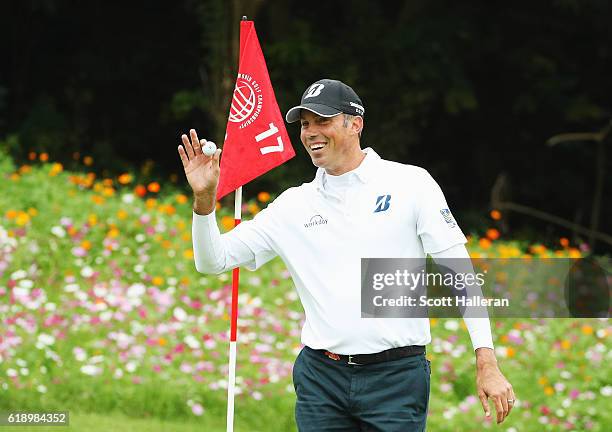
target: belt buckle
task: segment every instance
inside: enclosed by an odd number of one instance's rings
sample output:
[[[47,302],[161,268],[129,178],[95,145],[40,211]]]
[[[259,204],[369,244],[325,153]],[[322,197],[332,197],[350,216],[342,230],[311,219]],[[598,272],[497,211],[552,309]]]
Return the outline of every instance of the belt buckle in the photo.
[[[351,365],[362,365],[359,363],[353,362],[352,359],[354,356],[352,355],[348,355],[348,363],[346,364]]]

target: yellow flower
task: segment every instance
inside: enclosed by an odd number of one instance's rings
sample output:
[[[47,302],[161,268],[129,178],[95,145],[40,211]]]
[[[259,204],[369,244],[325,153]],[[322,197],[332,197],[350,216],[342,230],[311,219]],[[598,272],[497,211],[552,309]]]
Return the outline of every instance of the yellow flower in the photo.
[[[571,347],[571,343],[567,340],[563,340],[561,343],[561,347],[565,350],[567,350]]]
[[[106,200],[102,197],[97,195],[93,195],[91,198],[92,201],[96,204],[100,205],[104,203],[105,201]]]
[[[177,228],[180,230],[184,230],[186,228],[186,224],[183,220],[179,220],[177,223]]]
[[[181,239],[184,241],[190,241],[191,239],[191,233],[187,232],[186,232],[182,234]]]
[[[28,214],[24,212],[20,211],[16,218],[16,224],[20,226],[23,226],[27,224],[30,220],[30,218]]]
[[[538,378],[538,382],[540,385],[544,385],[548,384],[549,381],[548,381],[547,377],[543,377],[545,376]]]
[[[572,258],[581,258],[582,254],[581,253],[578,249],[574,248],[570,248],[569,251],[569,257]]]
[[[152,283],[157,286],[159,286],[163,284],[164,283],[164,279],[162,277],[156,276],[152,279]]]
[[[250,203],[248,207],[249,212],[254,215],[258,213],[260,210],[259,206],[255,203]]]
[[[591,326],[587,325],[583,325],[581,329],[582,333],[586,335],[592,335],[593,333],[593,329]]]
[[[157,200],[154,198],[148,198],[145,202],[145,204],[148,209],[152,209],[156,207],[157,203]]]
[[[125,210],[121,209],[117,212],[117,216],[120,220],[124,220],[128,217],[128,213]]]
[[[550,396],[554,394],[554,390],[553,387],[549,386],[546,386],[544,389],[545,394],[548,396]]]
[[[92,246],[90,241],[89,240],[85,240],[81,242],[81,247],[82,247],[87,250],[90,250]]]
[[[88,219],[88,221],[89,225],[94,226],[97,224],[98,220],[98,218],[96,214],[89,214]]]
[[[49,172],[49,176],[55,176],[64,170],[62,164],[58,163],[54,163],[51,168]]]
[[[13,181],[18,181],[20,178],[19,174],[15,173],[13,173],[12,175],[11,173],[10,179]]]
[[[38,210],[36,208],[32,208],[32,207],[28,209],[28,214],[33,217],[37,215],[38,214]]]
[[[193,259],[193,250],[191,249],[186,249],[185,251],[184,249],[183,256],[184,258],[189,260]]]
[[[107,237],[113,238],[118,237],[120,233],[118,229],[114,227],[110,229],[107,234]]]

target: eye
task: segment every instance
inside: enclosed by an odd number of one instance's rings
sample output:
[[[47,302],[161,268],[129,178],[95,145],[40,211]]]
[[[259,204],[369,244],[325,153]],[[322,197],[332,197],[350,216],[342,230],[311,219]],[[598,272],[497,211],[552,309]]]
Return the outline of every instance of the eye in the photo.
[[[301,125],[302,129],[303,128],[308,126],[308,123],[306,122],[302,122]]]

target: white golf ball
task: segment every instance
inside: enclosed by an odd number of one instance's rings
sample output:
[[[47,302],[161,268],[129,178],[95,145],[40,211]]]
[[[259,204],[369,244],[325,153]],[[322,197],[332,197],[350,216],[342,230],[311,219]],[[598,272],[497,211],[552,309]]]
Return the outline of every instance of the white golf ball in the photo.
[[[214,142],[210,141],[206,141],[202,148],[203,153],[207,156],[211,156],[215,154],[217,148]]]

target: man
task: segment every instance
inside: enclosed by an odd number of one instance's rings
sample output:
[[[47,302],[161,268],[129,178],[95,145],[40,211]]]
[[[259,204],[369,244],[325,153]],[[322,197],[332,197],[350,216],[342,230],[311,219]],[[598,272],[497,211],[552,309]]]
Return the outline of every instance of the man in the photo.
[[[299,431],[420,431],[425,429],[430,387],[430,365],[425,356],[425,345],[431,341],[429,322],[426,318],[360,318],[360,258],[387,257],[424,258],[428,253],[435,258],[470,258],[464,246],[466,239],[456,223],[448,224],[450,213],[441,189],[425,169],[381,159],[371,148],[361,149],[360,139],[364,124],[364,105],[353,89],[340,81],[323,79],[307,87],[300,104],[287,112],[286,119],[289,123],[301,121],[301,141],[318,170],[312,182],[288,189],[251,220],[221,236],[215,220],[216,189],[218,184],[220,149],[211,157],[204,156],[195,129],[183,137],[179,152],[188,181],[194,192],[193,225],[194,258],[197,271],[205,273],[221,273],[238,266],[256,269],[277,255],[283,259],[293,278],[306,315],[301,340],[305,346],[296,359],[293,376],[297,398],[295,414]],[[498,424],[510,413],[515,399],[512,387],[499,370],[494,353],[489,321],[485,318],[464,318],[475,350],[478,393],[486,416],[490,415],[487,397],[494,402]]]

